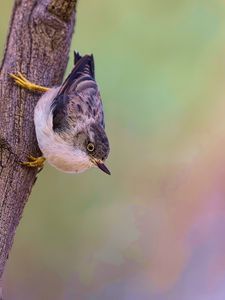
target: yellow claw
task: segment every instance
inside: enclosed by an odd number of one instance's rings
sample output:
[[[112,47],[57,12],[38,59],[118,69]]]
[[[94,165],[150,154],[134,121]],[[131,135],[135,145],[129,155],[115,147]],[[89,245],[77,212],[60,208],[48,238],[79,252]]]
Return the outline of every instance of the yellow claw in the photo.
[[[41,156],[42,157],[37,157],[37,158],[31,155],[29,155],[29,159],[30,161],[25,162],[21,162],[21,165],[29,167],[42,168],[43,168],[45,160],[46,160],[45,158]]]
[[[38,85],[35,84],[26,79],[25,76],[23,76],[21,72],[16,73],[18,74],[9,74],[10,77],[13,78],[16,83],[20,86],[24,88],[32,91],[45,92],[49,90],[49,88],[47,87],[42,86]]]

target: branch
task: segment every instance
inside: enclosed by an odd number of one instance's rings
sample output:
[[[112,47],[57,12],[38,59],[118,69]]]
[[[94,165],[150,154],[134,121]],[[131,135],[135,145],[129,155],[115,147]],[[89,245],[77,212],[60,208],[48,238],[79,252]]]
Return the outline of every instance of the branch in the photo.
[[[15,85],[8,75],[10,73],[14,73],[20,70],[30,80],[44,86],[53,86],[61,83],[68,60],[69,49],[75,21],[75,14],[76,0],[16,0],[14,5],[6,48],[0,71],[0,278],[2,275],[6,261],[13,242],[13,237],[32,187],[36,180],[37,170],[21,166],[18,162],[27,160],[27,155],[32,154],[36,156],[40,155],[40,151],[38,147],[35,135],[33,119],[34,108],[40,96],[24,90]]]

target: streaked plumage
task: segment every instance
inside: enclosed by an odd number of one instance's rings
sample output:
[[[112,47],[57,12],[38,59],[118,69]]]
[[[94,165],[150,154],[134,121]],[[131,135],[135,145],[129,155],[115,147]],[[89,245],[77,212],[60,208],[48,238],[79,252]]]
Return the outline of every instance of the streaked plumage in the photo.
[[[82,57],[77,53],[75,53],[75,65],[71,73],[61,87],[51,89],[41,97],[35,109],[35,113],[34,117],[36,133],[40,148],[48,162],[57,168],[65,172],[73,172],[71,173],[81,172],[92,166],[96,165],[106,172],[108,171],[103,164],[109,153],[109,145],[105,130],[103,109],[100,95],[97,84],[95,80],[93,55],[86,55]],[[94,144],[94,149],[90,154],[87,145],[91,143]]]

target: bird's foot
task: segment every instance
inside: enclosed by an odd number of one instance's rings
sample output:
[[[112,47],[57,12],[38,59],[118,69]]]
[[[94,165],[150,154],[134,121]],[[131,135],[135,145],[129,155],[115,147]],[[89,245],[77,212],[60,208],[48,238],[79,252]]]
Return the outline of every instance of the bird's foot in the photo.
[[[23,166],[32,167],[39,168],[43,168],[45,160],[46,160],[43,156],[39,157],[33,157],[31,154],[29,157],[29,161],[25,162],[21,162],[21,163]]]
[[[49,88],[43,86],[37,85],[31,82],[25,78],[22,74],[23,73],[18,72],[17,74],[9,74],[10,77],[13,78],[16,83],[20,86],[31,91],[45,92],[49,90]]]

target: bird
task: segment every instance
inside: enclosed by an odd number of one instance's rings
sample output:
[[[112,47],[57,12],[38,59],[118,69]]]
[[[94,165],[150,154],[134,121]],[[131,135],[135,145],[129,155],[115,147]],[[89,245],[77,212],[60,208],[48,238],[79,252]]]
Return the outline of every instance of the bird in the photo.
[[[97,167],[107,174],[111,174],[105,163],[110,151],[109,141],[105,129],[104,115],[103,106],[98,85],[95,79],[95,73],[94,58],[93,54],[81,56],[78,52],[74,51],[74,66],[71,72],[61,86],[50,88],[41,86],[31,82],[21,73],[9,74],[18,85],[26,89],[33,91],[44,92],[36,104],[34,111],[34,122],[36,135],[39,147],[43,155],[40,157],[29,156],[29,161],[23,162],[23,165],[29,167],[43,167],[45,160],[52,166],[61,171],[68,173],[80,173],[92,167]]]

